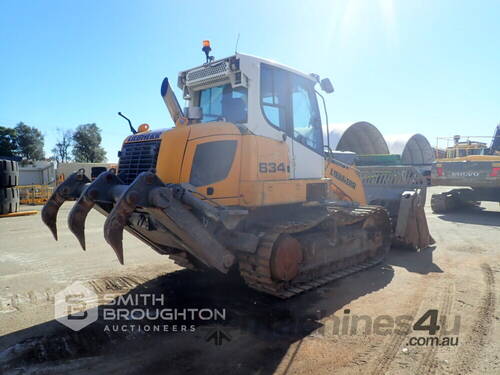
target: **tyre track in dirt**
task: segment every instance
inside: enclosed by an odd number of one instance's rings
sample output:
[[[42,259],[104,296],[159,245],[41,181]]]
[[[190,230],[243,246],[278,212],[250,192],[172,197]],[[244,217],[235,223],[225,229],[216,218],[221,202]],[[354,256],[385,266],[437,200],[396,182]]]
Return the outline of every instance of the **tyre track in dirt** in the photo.
[[[22,293],[10,293],[4,296],[0,296],[0,313],[9,313],[18,311],[22,310],[23,306],[30,305],[37,305],[49,303],[53,301],[54,295],[57,291],[53,288],[48,288],[44,290],[40,290],[36,291],[32,290]]]
[[[356,355],[355,356],[348,365],[352,366],[358,366],[365,365],[370,362],[371,358],[373,357],[373,353],[378,349],[378,345],[374,343],[371,343],[367,345],[367,349],[362,351]]]
[[[80,358],[100,355],[112,342],[116,343],[133,339],[144,334],[139,332],[110,332],[104,330],[102,324],[95,324],[80,332],[74,332],[60,328],[57,334],[46,336],[39,336],[29,337],[0,351],[0,374],[24,366],[35,366],[40,363],[64,360],[74,360]],[[85,286],[92,290],[100,297],[107,294],[122,295],[145,283],[147,279],[134,275],[125,276],[109,276],[82,281]],[[8,301],[12,301],[16,309],[20,311],[23,307],[33,304],[53,303],[55,295],[62,290],[51,289],[44,291],[30,291],[25,293],[13,295],[6,299],[6,307]]]
[[[0,296],[0,313],[9,313],[19,311],[27,306],[34,305],[39,306],[44,304],[53,303],[55,295],[63,289],[49,288],[42,290],[31,290],[21,293],[12,293],[4,296]],[[98,295],[109,293],[125,293],[147,281],[144,277],[130,275],[126,276],[112,276],[84,281],[84,284],[94,291]]]
[[[438,335],[439,342],[443,336],[446,325],[446,321],[451,311],[455,289],[454,284],[450,283],[445,290],[441,299],[441,303],[439,313],[440,315],[439,320],[439,324],[441,328]],[[416,372],[418,374],[426,374],[431,375],[435,373],[437,368],[436,357],[438,350],[438,346],[432,345],[433,346],[428,346],[423,356],[418,365]]]
[[[387,371],[398,353],[401,345],[411,330],[411,326],[407,328],[393,333],[392,337],[388,343],[384,345],[383,354],[378,358],[379,362],[375,369],[370,373],[373,375],[384,375]],[[411,313],[412,316],[414,316],[418,310],[420,303]]]
[[[399,349],[412,329],[412,324],[394,331],[389,341],[383,345],[382,354],[376,359],[378,363],[370,375],[385,375],[390,367],[399,351]],[[409,315],[415,317],[419,310],[426,293],[429,280],[425,279],[419,287],[418,291],[409,299],[413,301],[418,301],[418,303],[414,303],[414,306]]]
[[[496,305],[495,286],[495,280],[493,271],[489,264],[482,264],[481,269],[483,273],[485,284],[485,291],[477,312],[477,317],[472,326],[471,330],[459,348],[456,355],[456,360],[453,367],[453,374],[465,374],[470,373],[474,370],[482,350],[488,343],[490,336]]]
[[[147,280],[146,278],[138,276],[129,275],[125,276],[105,277],[88,281],[85,283],[92,288],[94,292],[98,294],[102,294],[112,292],[125,292],[130,290],[146,282]]]

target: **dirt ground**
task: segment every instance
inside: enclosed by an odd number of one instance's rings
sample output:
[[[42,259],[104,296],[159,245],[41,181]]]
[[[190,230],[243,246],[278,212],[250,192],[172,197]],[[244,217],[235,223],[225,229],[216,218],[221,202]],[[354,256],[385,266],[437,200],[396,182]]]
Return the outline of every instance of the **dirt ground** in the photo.
[[[86,224],[87,249],[84,253],[64,223],[71,204],[65,204],[59,215],[59,241],[55,242],[40,220],[40,215],[0,219],[0,374],[82,374],[86,373],[155,374],[210,373],[277,374],[500,374],[499,286],[500,256],[500,209],[497,203],[484,203],[481,209],[470,209],[450,214],[436,215],[427,207],[428,223],[437,245],[419,252],[393,249],[384,263],[286,301],[277,300],[248,289],[236,278],[228,279],[207,273],[198,273],[181,269],[166,257],[159,255],[128,234],[124,238],[125,266],[120,265],[102,235],[103,217],[95,211],[90,214]],[[117,312],[117,307],[110,304],[99,307],[99,319],[76,333],[54,319],[54,295],[76,280],[81,281],[102,299],[109,292],[133,298],[151,294],[164,297],[162,308],[191,309],[215,309],[225,312],[225,319],[161,320],[106,320],[102,313],[105,307]],[[437,323],[440,327],[433,336],[427,331],[415,330],[413,324],[429,310],[437,310]],[[156,324],[163,327],[161,332],[143,332]],[[430,193],[445,189],[432,188]]]

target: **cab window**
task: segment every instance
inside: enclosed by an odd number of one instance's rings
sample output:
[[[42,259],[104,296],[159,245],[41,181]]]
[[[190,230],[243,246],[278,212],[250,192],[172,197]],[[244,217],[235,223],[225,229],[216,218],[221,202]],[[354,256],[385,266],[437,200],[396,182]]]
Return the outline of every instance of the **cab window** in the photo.
[[[201,107],[203,116],[201,122],[224,121],[235,123],[247,123],[247,110],[248,104],[247,93],[247,89],[243,87],[232,88],[230,84],[227,84],[201,90],[199,94],[199,106]]]
[[[282,70],[272,68],[267,65],[263,64],[261,74],[261,95],[262,107],[264,114],[268,121],[274,126],[285,132],[288,132],[287,126],[288,94],[288,77],[286,72]]]
[[[321,121],[313,86],[311,81],[299,76],[292,76],[292,90],[291,94],[292,98],[292,118],[294,133],[294,138],[300,142],[316,150],[322,150],[323,145],[322,138]]]
[[[286,133],[290,137],[319,153],[323,153],[323,141],[321,125],[321,121],[314,89],[314,82],[308,79],[293,73],[265,64],[261,64],[261,105],[264,116],[271,125]]]

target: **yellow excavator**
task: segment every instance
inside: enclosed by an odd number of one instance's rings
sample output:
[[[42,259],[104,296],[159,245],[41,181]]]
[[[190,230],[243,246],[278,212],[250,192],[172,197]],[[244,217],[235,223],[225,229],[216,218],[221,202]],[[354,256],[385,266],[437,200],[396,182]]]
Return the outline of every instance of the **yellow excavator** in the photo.
[[[67,200],[77,200],[68,217],[68,226],[85,250],[84,219],[93,207],[106,216],[104,237],[114,250],[120,262],[124,261],[122,238],[124,229],[161,254],[166,254],[181,266],[195,270],[214,269],[223,273],[237,271],[251,288],[282,298],[286,298],[381,262],[393,242],[421,249],[432,243],[423,212],[421,195],[416,190],[404,192],[392,201],[382,200],[388,207],[367,204],[362,175],[353,163],[352,153],[333,151],[325,144],[318,99],[324,100],[317,86],[327,93],[334,92],[331,82],[314,74],[306,74],[272,61],[239,53],[216,61],[209,55],[209,42],[205,42],[206,64],[179,73],[178,83],[188,107],[182,110],[166,77],[162,83],[160,92],[176,127],[164,130],[149,130],[149,125],[143,124],[124,140],[117,168],[102,173],[92,181],[80,169],[58,186],[42,211],[42,218],[57,240],[56,218],[59,207]],[[365,178],[376,180],[375,171]]]
[[[446,148],[432,165],[431,176],[432,186],[461,186],[457,188],[438,194],[433,194],[431,198],[431,208],[436,213],[446,213],[460,208],[478,206],[483,201],[500,202],[500,125],[496,126],[489,148],[487,143],[475,140],[472,138],[490,138],[488,137],[462,137],[466,139],[461,142],[461,135],[453,136],[453,145]],[[450,138],[443,138],[448,142]]]

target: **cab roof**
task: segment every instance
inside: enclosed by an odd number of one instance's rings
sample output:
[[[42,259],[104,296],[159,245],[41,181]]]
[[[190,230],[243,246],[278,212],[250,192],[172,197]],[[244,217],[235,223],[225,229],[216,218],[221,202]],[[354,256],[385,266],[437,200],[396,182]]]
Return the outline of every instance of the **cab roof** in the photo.
[[[208,66],[215,65],[223,61],[228,60],[234,58],[249,62],[253,61],[254,62],[263,63],[274,66],[293,73],[315,82],[317,80],[309,74],[306,74],[296,69],[283,64],[277,62],[273,60],[259,57],[247,54],[240,53],[236,53],[236,54],[213,61],[209,63],[199,65],[186,70],[180,72],[179,75],[182,75],[189,72],[189,71],[197,69]]]

